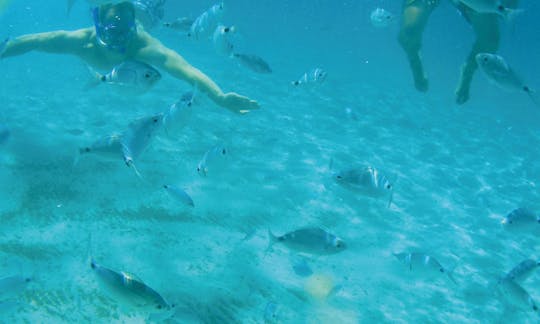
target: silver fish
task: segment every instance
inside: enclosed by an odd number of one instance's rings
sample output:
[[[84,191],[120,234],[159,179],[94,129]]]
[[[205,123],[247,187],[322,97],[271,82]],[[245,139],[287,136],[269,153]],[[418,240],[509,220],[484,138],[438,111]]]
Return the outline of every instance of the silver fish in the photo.
[[[286,246],[287,248],[301,252],[318,255],[325,255],[338,253],[343,251],[347,248],[345,242],[340,238],[318,227],[306,227],[285,234],[281,236],[276,236],[268,229],[269,240],[270,238],[269,248],[275,243],[280,243]]]
[[[191,37],[195,39],[202,39],[209,38],[215,30],[223,15],[224,11],[224,3],[220,3],[214,5],[209,9],[203,13],[193,22],[188,33],[188,37]]]
[[[504,5],[504,2],[501,0],[459,0],[459,1],[475,11],[479,13],[490,13],[499,15],[505,19],[510,20],[516,15],[522,12],[524,10],[516,9],[512,9]]]
[[[147,148],[162,124],[163,115],[159,114],[154,116],[144,117],[139,119],[129,124],[128,130],[123,134],[121,139],[122,151],[125,163],[129,166],[132,166],[134,162],[146,148]]]
[[[185,205],[189,206],[194,207],[194,203],[191,197],[181,188],[177,186],[173,185],[164,185],[163,187],[165,188],[169,195],[178,201]]]
[[[297,80],[292,82],[292,85],[296,86],[305,85],[312,85],[319,84],[324,82],[327,76],[327,72],[320,68],[315,68],[305,73]]]
[[[103,75],[97,72],[93,71],[94,79],[87,87],[91,87],[103,83],[119,86],[127,90],[133,90],[135,94],[146,92],[158,82],[161,78],[160,72],[153,67],[143,62],[135,61],[125,61],[116,66],[108,73]]]
[[[517,208],[511,212],[502,219],[501,224],[507,228],[511,229],[518,228],[531,228],[540,225],[540,220],[534,212],[526,208]]]
[[[209,170],[219,168],[223,163],[225,159],[228,154],[228,150],[223,146],[219,145],[212,148],[206,152],[201,160],[198,164],[197,168],[197,172],[202,176],[207,176]]]
[[[384,27],[388,26],[391,22],[395,20],[395,15],[394,15],[388,11],[382,8],[376,8],[371,12],[370,17],[371,22],[373,26],[378,27]]]
[[[163,125],[165,130],[170,136],[172,132],[177,132],[184,128],[187,124],[192,114],[192,108],[195,98],[195,94],[192,90],[184,94],[179,101],[172,105],[170,107],[163,115]]]
[[[172,308],[159,293],[147,285],[135,275],[124,272],[118,272],[97,264],[94,260],[91,260],[90,267],[96,275],[98,281],[108,295],[123,305],[149,314],[151,313],[167,311]]]
[[[388,207],[391,204],[393,195],[393,185],[388,178],[373,167],[367,166],[368,167],[352,168],[340,171],[334,177],[337,183],[345,187],[345,188],[360,192],[361,194],[376,198],[381,197],[389,196],[389,200]]]
[[[228,26],[220,25],[216,27],[216,28],[213,34],[212,41],[213,39],[214,48],[218,54],[227,56],[231,55],[234,47],[230,40],[231,36],[235,33],[236,29],[234,26]]]
[[[506,90],[523,92],[527,94],[535,104],[538,104],[538,100],[534,95],[534,91],[527,85],[523,81],[511,68],[504,59],[504,58],[498,55],[489,53],[480,53],[475,56],[476,61],[489,80],[497,85],[501,88]]]
[[[518,264],[510,271],[503,277],[503,280],[513,280],[517,282],[521,282],[528,278],[539,266],[540,268],[540,262],[530,259],[526,259]]]
[[[9,129],[6,125],[2,124],[0,124],[0,145],[6,144],[11,135],[11,133]]]
[[[507,303],[519,309],[529,311],[531,310],[538,313],[539,309],[536,303],[525,289],[513,280],[503,279],[497,284],[498,292],[500,293]]]
[[[159,24],[165,13],[164,8],[166,0],[133,0],[132,2],[135,8],[135,13],[138,22],[142,24],[142,25],[147,31]]]
[[[182,18],[177,18],[177,19],[170,22],[164,22],[163,25],[165,27],[180,31],[185,32],[189,31],[194,22],[194,20],[186,17],[180,17]]]
[[[15,297],[23,292],[27,286],[33,279],[19,275],[12,275],[4,278],[0,278],[0,300],[2,300]]]
[[[452,274],[454,270],[449,270],[445,268],[441,265],[439,261],[432,257],[423,253],[419,253],[415,252],[412,253],[408,252],[403,252],[401,253],[393,253],[394,256],[402,263],[406,265],[409,270],[424,276],[442,276],[446,275],[453,283],[457,284]]]
[[[117,160],[122,157],[122,134],[113,134],[97,140],[88,147],[84,147],[79,149],[79,155],[90,154],[96,154],[104,157],[108,157],[112,159]]]
[[[8,43],[10,39],[9,37],[7,38],[1,42],[0,43],[0,60],[2,57],[3,53],[4,53]]]
[[[244,66],[257,73],[267,74],[268,73],[272,73],[272,69],[270,68],[269,64],[260,57],[256,55],[252,54],[244,54],[234,53],[233,56],[235,58]]]

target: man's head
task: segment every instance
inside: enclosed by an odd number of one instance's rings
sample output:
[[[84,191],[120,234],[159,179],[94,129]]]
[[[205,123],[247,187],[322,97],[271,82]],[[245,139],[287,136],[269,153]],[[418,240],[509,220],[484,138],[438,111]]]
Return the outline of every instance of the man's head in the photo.
[[[122,2],[117,4],[107,4],[93,9],[93,16],[97,39],[101,45],[102,45],[115,50],[124,51],[129,42],[136,35],[135,8],[131,2]]]

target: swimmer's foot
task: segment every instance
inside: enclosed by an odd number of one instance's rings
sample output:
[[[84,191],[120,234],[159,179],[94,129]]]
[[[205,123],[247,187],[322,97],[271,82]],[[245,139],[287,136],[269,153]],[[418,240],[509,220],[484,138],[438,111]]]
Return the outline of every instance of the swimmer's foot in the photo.
[[[468,101],[469,99],[469,91],[467,90],[458,89],[456,92],[456,104],[461,105],[462,105]]]
[[[429,88],[429,82],[427,78],[422,74],[421,76],[415,76],[415,78],[414,80],[416,89],[420,92],[427,92]]]
[[[455,92],[456,98],[456,104],[461,105],[462,105],[468,101],[470,97],[469,91],[470,87],[468,83],[460,82]]]
[[[418,91],[423,92],[427,92],[429,87],[429,83],[424,71],[420,56],[417,52],[416,55],[410,56],[409,62],[413,75],[415,86]]]

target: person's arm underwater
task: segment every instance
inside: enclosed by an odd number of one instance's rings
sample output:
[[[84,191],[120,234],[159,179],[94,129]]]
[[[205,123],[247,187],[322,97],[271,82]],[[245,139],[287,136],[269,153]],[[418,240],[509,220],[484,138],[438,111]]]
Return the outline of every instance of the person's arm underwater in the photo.
[[[8,41],[0,58],[21,55],[31,51],[39,51],[51,53],[67,54],[80,55],[83,48],[85,39],[88,37],[89,29],[83,29],[75,31],[55,31],[33,34],[24,35]]]
[[[205,93],[217,104],[237,113],[246,113],[254,109],[258,109],[259,106],[257,102],[246,97],[235,93],[224,93],[215,82],[202,72],[188,63],[183,57],[173,50],[166,47],[157,40],[147,34],[142,38],[146,45],[138,51],[134,58],[155,66],[168,72],[173,76],[184,80],[188,82],[199,90]]]

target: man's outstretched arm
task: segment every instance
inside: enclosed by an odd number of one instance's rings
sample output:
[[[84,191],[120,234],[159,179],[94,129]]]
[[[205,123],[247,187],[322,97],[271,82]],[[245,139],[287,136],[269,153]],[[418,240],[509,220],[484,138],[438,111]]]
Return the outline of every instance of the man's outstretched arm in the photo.
[[[237,113],[245,113],[251,110],[260,108],[257,102],[246,97],[235,93],[224,93],[215,82],[202,72],[188,63],[185,59],[176,52],[162,45],[159,41],[153,39],[149,41],[148,45],[139,51],[135,58],[157,67],[166,71],[175,77],[186,81],[199,90],[205,93],[217,104]]]
[[[81,30],[73,31],[55,31],[24,35],[8,41],[0,58],[21,55],[31,51],[39,51],[53,53],[78,54],[81,52],[83,42],[88,32],[85,28]]]

